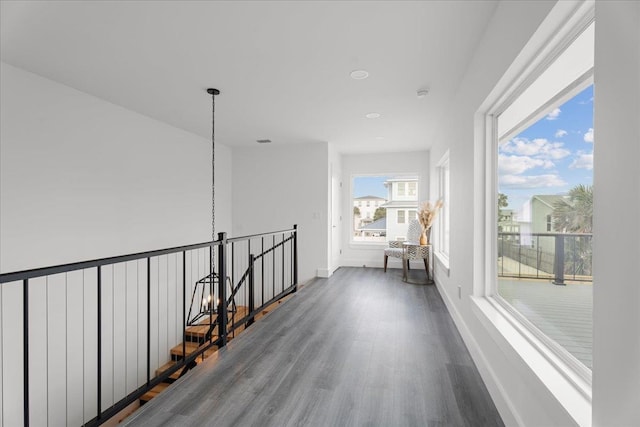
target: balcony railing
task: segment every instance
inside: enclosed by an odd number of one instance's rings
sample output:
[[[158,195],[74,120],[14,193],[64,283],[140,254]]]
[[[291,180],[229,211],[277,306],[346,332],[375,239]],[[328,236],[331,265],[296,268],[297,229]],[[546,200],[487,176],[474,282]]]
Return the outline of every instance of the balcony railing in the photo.
[[[225,233],[219,233],[217,241],[4,274],[0,274],[0,385],[0,401],[4,425],[100,425],[131,404],[157,385],[194,367],[196,359],[226,344],[239,328],[248,327],[263,308],[297,289],[297,226],[292,229],[228,239]]]
[[[566,280],[579,281],[592,281],[592,233],[511,233],[499,232],[498,237],[498,277],[504,277],[552,279],[555,284],[564,285]]]

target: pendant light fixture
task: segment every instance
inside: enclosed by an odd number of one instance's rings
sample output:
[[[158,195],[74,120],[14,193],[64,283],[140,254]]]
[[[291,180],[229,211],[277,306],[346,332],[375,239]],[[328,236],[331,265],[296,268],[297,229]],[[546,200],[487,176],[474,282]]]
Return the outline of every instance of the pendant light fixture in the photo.
[[[219,279],[214,269],[215,263],[215,254],[212,246],[210,252],[210,270],[209,274],[196,282],[193,290],[189,312],[187,319],[187,326],[199,324],[203,318],[207,318],[209,324],[213,326],[213,318],[216,313],[216,308],[220,301],[213,301],[215,293],[214,285]],[[211,242],[216,241],[215,228],[215,97],[220,94],[220,90],[213,88],[208,88],[207,91],[212,97],[212,122],[211,145],[211,167],[212,171],[211,182]],[[211,330],[206,334],[210,336]]]

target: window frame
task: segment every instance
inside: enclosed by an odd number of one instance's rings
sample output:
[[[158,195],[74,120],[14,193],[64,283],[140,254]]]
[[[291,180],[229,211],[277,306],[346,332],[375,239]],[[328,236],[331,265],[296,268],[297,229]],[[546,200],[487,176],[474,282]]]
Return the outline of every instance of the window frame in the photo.
[[[443,205],[436,219],[436,235],[434,241],[436,247],[434,252],[441,263],[449,270],[450,248],[450,188],[450,152],[448,149],[440,159],[436,165],[437,177],[437,199],[443,201]]]
[[[590,387],[592,383],[592,371],[579,361],[563,347],[545,334],[503,298],[497,292],[497,240],[498,226],[497,222],[498,174],[498,117],[577,39],[594,21],[593,10],[583,15],[578,21],[563,26],[565,32],[547,54],[538,54],[532,60],[536,64],[524,73],[524,78],[518,83],[505,87],[495,103],[483,114],[484,120],[484,224],[485,247],[483,264],[484,274],[484,288],[480,293],[492,304],[498,306],[510,315],[509,321],[519,328],[523,328],[537,340],[540,344],[529,341],[558,368],[559,372],[579,388],[579,384],[574,379],[575,374]],[[587,86],[594,83],[594,66],[572,82],[524,119],[508,134],[512,136],[525,129],[536,121],[541,112],[562,104]],[[559,362],[553,361],[552,357],[558,358]]]
[[[406,187],[405,182],[397,182],[396,185],[396,195],[399,197],[406,197]],[[402,192],[401,190],[402,188]]]
[[[408,182],[407,189],[407,197],[409,197],[413,196],[417,197],[417,186],[418,188],[417,182]]]

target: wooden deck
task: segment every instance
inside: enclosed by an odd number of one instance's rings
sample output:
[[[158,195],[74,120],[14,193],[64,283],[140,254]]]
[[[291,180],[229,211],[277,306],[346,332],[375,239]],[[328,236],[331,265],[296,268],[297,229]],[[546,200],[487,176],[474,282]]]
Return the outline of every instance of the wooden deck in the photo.
[[[593,326],[592,310],[593,304],[593,285],[588,282],[567,282],[567,286],[556,286],[549,280],[539,280],[499,278],[498,283],[499,294],[543,332],[562,346],[590,369],[592,368]]]
[[[320,426],[384,425],[391,426],[503,426],[502,422],[471,358],[435,286],[401,282],[402,270],[391,270],[385,274],[382,269],[362,268],[341,268],[330,279],[318,279],[298,292],[277,310],[251,327],[218,352],[218,357],[203,362],[125,421],[128,426],[194,426],[198,425],[287,426],[291,425]]]

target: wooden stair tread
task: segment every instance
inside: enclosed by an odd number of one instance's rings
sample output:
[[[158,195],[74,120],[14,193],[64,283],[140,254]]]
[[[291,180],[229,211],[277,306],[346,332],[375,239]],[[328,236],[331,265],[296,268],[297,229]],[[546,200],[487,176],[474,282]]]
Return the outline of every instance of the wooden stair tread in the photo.
[[[201,339],[205,337],[212,325],[217,320],[217,316],[207,316],[207,317],[200,321],[197,325],[188,327],[185,334],[191,338],[197,338]],[[237,322],[247,315],[248,311],[248,307],[244,306],[238,306],[235,313],[229,312],[228,324],[232,325],[234,321]],[[218,335],[217,325],[213,329],[212,334],[214,337]]]
[[[237,306],[235,313],[229,312],[228,325],[230,327],[236,324],[237,328],[232,332],[228,334],[228,341],[232,340],[247,328],[244,322],[238,324],[240,320],[247,316],[249,310],[247,306]],[[199,341],[204,339],[213,322],[217,320],[217,316],[213,316],[203,318],[197,325],[188,327],[185,331],[188,338],[195,338]],[[170,382],[164,382],[159,384],[139,398],[141,403],[145,403],[152,399],[166,389],[172,381],[178,379],[181,373],[181,368],[166,379]],[[155,372],[157,377],[172,367],[176,365],[176,360],[182,359],[185,355],[183,353],[183,342],[170,349],[170,353],[172,360],[159,367]],[[266,307],[254,317],[256,321],[279,307],[279,305],[295,295],[290,294]],[[201,345],[198,341],[185,341],[184,346],[186,356],[191,355],[207,343]],[[201,359],[199,356],[195,361],[197,363],[201,362],[203,358],[218,358],[218,346],[213,346],[204,352]],[[212,339],[216,339],[218,330],[216,325],[212,332]]]
[[[158,376],[172,367],[176,365],[176,361],[171,360],[160,367],[155,371],[156,376]],[[169,380],[176,380],[180,377],[181,371],[181,369],[179,369],[167,378]]]
[[[248,306],[236,306],[236,312],[228,311],[228,318],[232,318],[232,315],[237,318],[240,318],[244,316],[248,313]],[[207,316],[197,323],[200,325],[209,325],[210,323],[214,323],[217,319],[217,315],[213,315]]]
[[[197,350],[200,344],[188,341],[184,343],[184,350],[187,356],[191,354]],[[183,343],[181,343],[171,349],[170,352],[171,356],[183,357],[185,354],[183,354]]]
[[[188,356],[200,349],[201,345],[196,342],[191,342],[187,341],[185,344],[185,351],[187,356]],[[183,344],[181,343],[171,349],[170,353],[172,357],[181,358],[183,357]],[[210,356],[213,352],[217,351],[218,346],[213,346],[204,352],[204,356],[206,357]],[[203,346],[207,344],[206,342]]]
[[[193,337],[204,338],[208,332],[210,328],[210,325],[206,324],[208,325],[196,326],[192,326],[187,328],[186,331],[186,335]],[[213,335],[217,335],[217,326],[215,326],[212,332]]]
[[[147,402],[155,397],[163,391],[168,387],[171,385],[168,383],[164,383],[164,382],[157,385],[152,389],[143,395],[141,396],[140,400],[144,402]]]

